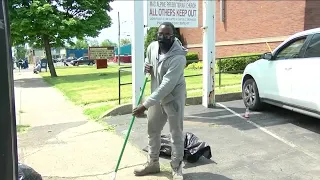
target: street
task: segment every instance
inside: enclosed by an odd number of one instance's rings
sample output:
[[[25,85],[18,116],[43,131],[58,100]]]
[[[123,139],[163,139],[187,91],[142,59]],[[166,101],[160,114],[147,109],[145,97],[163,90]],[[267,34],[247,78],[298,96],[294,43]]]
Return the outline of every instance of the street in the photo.
[[[277,107],[267,106],[265,110],[261,112],[250,112],[250,116],[248,120],[242,117],[245,111],[244,103],[240,100],[236,101],[217,103],[217,107],[213,109],[205,109],[201,105],[193,106],[187,106],[185,116],[185,132],[191,132],[204,141],[209,143],[211,147],[213,157],[209,160],[203,158],[194,164],[186,163],[184,169],[185,179],[197,179],[206,180],[219,179],[223,180],[232,179],[292,179],[299,180],[318,179],[320,175],[320,120],[282,109]],[[136,119],[133,129],[131,133],[130,140],[141,149],[147,146],[146,119]],[[117,132],[124,137],[129,124],[131,115],[125,115],[123,116],[118,116],[105,120],[110,124],[116,125]],[[168,134],[168,124],[164,129],[163,134]],[[162,163],[168,163],[170,160],[161,158]]]

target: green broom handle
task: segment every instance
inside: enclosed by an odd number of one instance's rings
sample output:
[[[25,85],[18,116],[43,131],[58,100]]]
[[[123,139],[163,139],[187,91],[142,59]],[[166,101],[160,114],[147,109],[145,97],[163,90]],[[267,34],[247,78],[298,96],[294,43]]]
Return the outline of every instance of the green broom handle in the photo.
[[[126,138],[122,148],[122,150],[119,157],[115,171],[116,172],[117,172],[122,158],[127,142],[132,128],[133,124],[135,120],[135,116],[132,116],[132,118],[129,128],[127,132]],[[148,73],[145,78],[143,86],[141,91],[140,94],[137,104],[138,105],[139,105],[142,99],[144,92],[147,82],[148,78]]]

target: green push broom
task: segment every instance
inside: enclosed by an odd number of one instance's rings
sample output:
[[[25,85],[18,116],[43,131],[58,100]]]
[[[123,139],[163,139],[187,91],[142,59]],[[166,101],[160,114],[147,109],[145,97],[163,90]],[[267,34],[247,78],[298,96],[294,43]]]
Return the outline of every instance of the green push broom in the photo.
[[[132,119],[128,130],[126,136],[121,152],[115,169],[114,173],[112,177],[112,180],[115,180],[116,179],[117,171],[118,171],[121,160],[126,146],[128,140],[132,127],[135,120],[135,116],[132,116]],[[140,95],[138,100],[137,105],[139,105],[142,99],[144,93],[145,87],[148,79],[148,75],[150,74],[146,74],[146,75],[142,89],[140,93]]]

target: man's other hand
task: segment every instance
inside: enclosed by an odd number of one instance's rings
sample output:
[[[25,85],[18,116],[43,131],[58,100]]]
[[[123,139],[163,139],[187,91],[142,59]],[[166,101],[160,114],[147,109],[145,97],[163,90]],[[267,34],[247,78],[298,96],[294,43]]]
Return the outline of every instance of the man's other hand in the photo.
[[[147,73],[151,74],[152,68],[153,67],[149,64],[145,64],[145,73]]]
[[[133,113],[132,114],[137,117],[139,117],[143,116],[143,115],[146,110],[145,106],[144,106],[140,104],[140,105],[133,109]]]

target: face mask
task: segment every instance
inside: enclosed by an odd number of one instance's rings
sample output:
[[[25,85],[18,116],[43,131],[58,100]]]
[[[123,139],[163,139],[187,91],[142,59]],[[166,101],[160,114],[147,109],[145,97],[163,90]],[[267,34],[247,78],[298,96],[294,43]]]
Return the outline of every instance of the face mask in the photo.
[[[174,36],[169,37],[171,38],[166,37],[168,36],[158,35],[158,40],[160,48],[167,51],[170,50],[171,47],[174,41]]]

